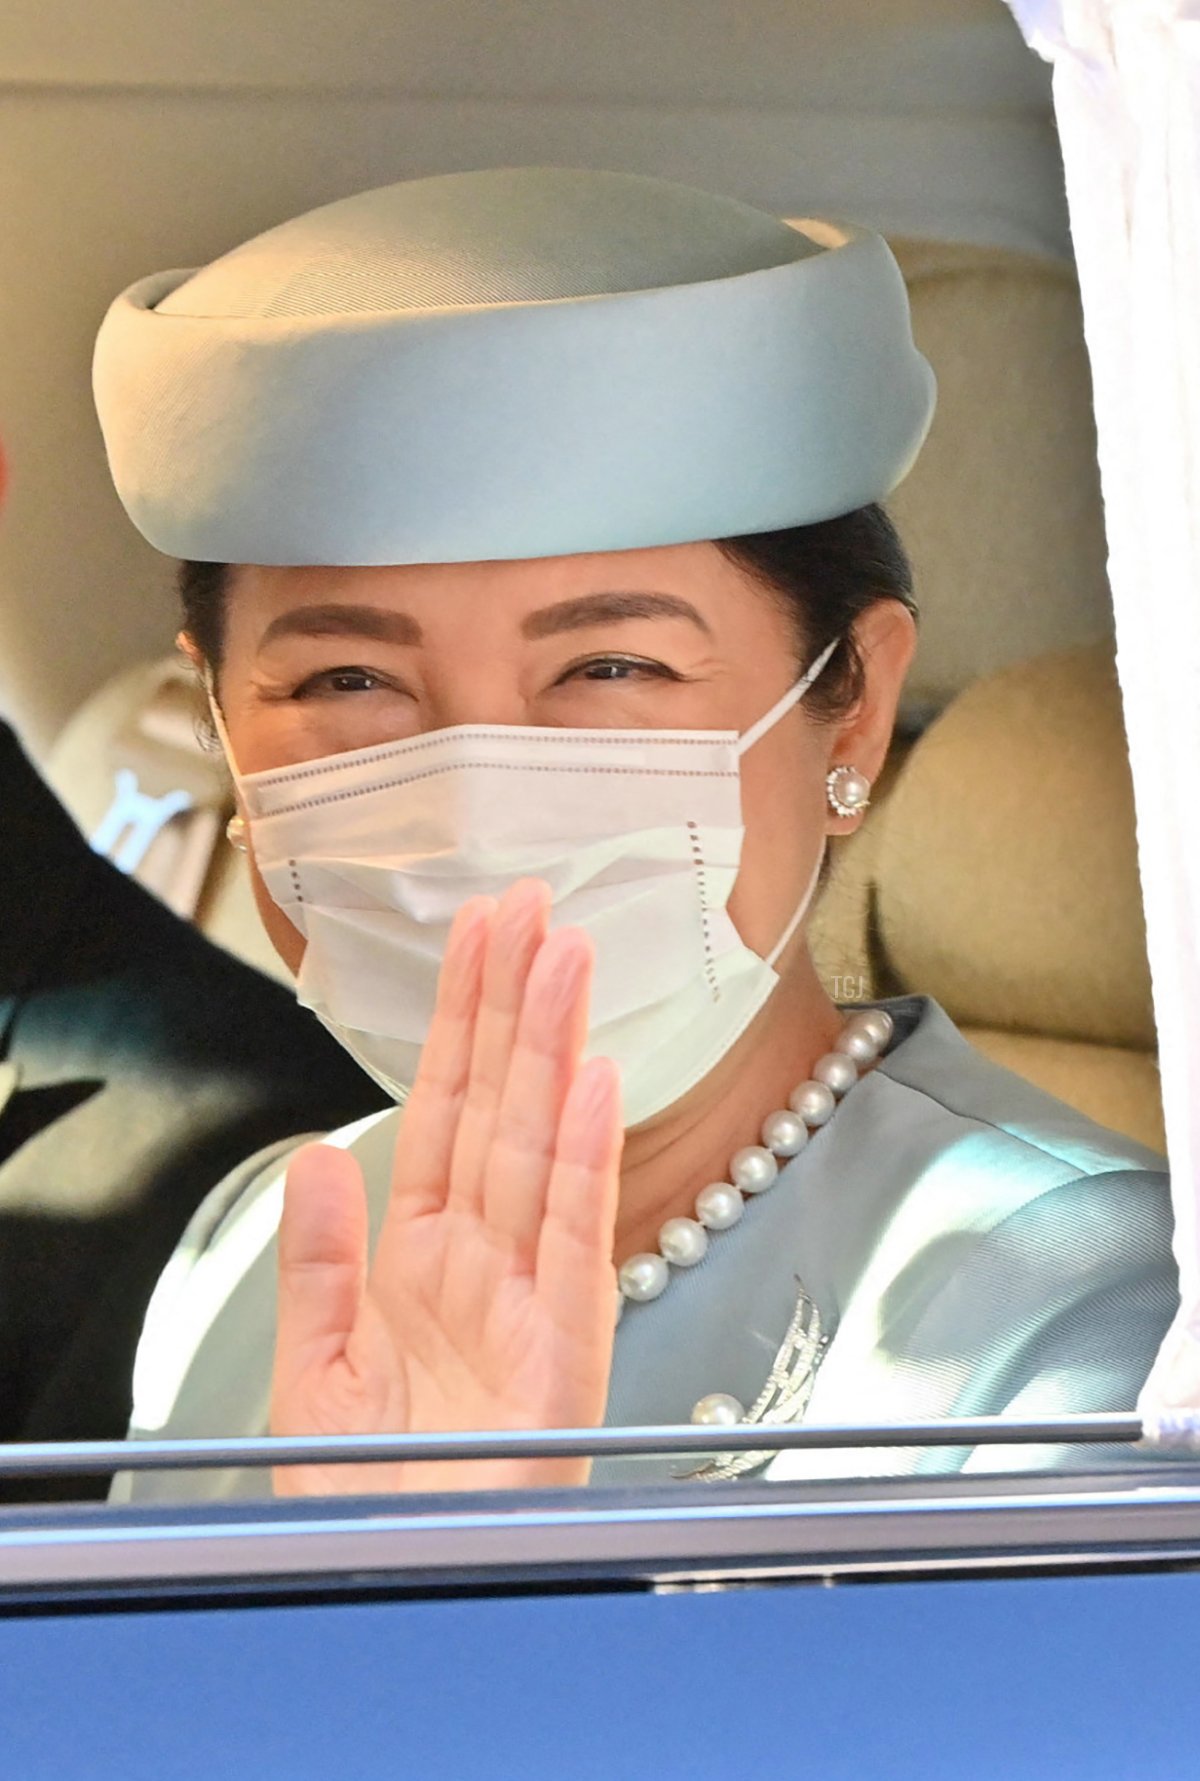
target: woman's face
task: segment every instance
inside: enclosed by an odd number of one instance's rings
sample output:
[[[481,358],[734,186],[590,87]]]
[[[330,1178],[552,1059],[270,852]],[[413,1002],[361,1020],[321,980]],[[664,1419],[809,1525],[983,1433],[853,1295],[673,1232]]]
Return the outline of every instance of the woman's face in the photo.
[[[461,724],[746,730],[798,679],[795,627],[787,608],[709,543],[614,553],[461,565],[324,568],[239,567],[231,573],[219,691],[238,772],[253,773]],[[856,826],[828,812],[823,781],[831,764],[848,760],[873,778],[883,761],[901,681],[913,646],[913,620],[889,599],[858,621],[869,686],[861,708],[842,724],[817,725],[801,704],[742,758],[745,852],[728,909],[746,943],[761,954],[771,950],[804,891],[825,835]],[[302,958],[304,941],[254,874],[256,898],[272,942],[293,970]]]

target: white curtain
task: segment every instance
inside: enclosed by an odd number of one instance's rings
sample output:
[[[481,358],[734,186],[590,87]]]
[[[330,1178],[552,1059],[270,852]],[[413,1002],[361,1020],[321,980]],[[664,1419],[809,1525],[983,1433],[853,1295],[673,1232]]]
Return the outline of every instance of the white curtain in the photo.
[[[1138,835],[1182,1291],[1181,1312],[1163,1346],[1139,1404],[1149,1438],[1184,1443],[1199,1430],[1200,1394],[1200,0],[1008,0],[1029,44],[1050,62],[1094,388],[1120,678],[1135,792]]]

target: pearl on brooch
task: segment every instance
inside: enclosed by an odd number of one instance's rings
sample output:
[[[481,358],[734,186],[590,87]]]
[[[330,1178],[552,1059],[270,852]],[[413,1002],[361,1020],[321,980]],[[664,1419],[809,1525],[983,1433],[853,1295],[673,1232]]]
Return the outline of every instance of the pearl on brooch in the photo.
[[[778,1178],[779,1171],[778,1162],[769,1150],[762,1146],[747,1146],[735,1153],[730,1166],[730,1172],[733,1183],[744,1193],[759,1193],[771,1187]]]
[[[804,1120],[794,1112],[780,1109],[767,1117],[762,1128],[762,1145],[777,1157],[790,1158],[798,1154],[807,1141],[808,1133]]]
[[[669,1271],[667,1262],[662,1255],[649,1252],[641,1252],[630,1257],[624,1262],[618,1272],[619,1285],[624,1296],[638,1302],[647,1302],[657,1298],[664,1290],[669,1280]]]
[[[692,1410],[690,1420],[695,1424],[731,1426],[741,1421],[745,1413],[743,1404],[731,1394],[719,1392],[708,1394],[697,1401]]]
[[[724,1230],[732,1227],[742,1216],[745,1205],[744,1197],[739,1189],[726,1182],[716,1182],[704,1187],[696,1197],[695,1208],[697,1219],[710,1230]]]
[[[702,1260],[708,1248],[708,1235],[703,1225],[694,1219],[678,1216],[667,1220],[659,1231],[659,1244],[661,1255],[670,1263],[679,1267],[690,1267]]]

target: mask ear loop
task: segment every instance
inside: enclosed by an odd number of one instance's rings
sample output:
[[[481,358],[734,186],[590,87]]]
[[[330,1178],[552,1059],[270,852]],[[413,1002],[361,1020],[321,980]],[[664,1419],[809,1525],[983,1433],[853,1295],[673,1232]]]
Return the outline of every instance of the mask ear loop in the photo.
[[[215,693],[215,685],[209,664],[205,662],[202,672],[202,679],[209,706],[211,717],[230,769],[231,774],[236,782],[238,773],[236,762],[222,712]]]
[[[795,912],[788,922],[782,935],[764,961],[772,969],[792,938],[808,911],[816,891],[827,850],[827,842],[823,841],[816,863],[803,896]]]
[[[821,672],[842,640],[840,636],[829,643],[810,666],[800,680],[791,688],[753,725],[739,737],[737,748],[739,757],[746,752],[799,703]],[[764,961],[771,969],[783,953],[808,911],[816,891],[827,850],[827,842],[823,841],[822,846],[803,896],[779,939]]]
[[[230,741],[222,713],[215,692],[215,685],[209,664],[205,662],[201,675],[212,721],[225,755],[230,774],[235,786],[239,786],[239,777]],[[236,810],[226,825],[225,834],[229,844],[239,852],[249,852],[246,819]]]
[[[767,712],[739,737],[737,751],[739,757],[746,752],[767,733],[793,708],[799,703],[821,672],[842,640],[839,635],[820,654],[797,683],[788,690]]]

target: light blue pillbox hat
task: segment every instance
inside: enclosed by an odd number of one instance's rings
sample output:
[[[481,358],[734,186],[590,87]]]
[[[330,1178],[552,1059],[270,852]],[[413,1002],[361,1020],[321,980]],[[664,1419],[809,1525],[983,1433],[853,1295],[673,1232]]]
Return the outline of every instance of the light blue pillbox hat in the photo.
[[[171,555],[204,561],[346,565],[493,560],[639,548],[766,531],[828,519],[887,496],[908,472],[932,419],[935,380],[912,341],[906,290],[887,245],[872,232],[825,222],[786,223],[741,203],[654,178],[529,167],[402,181],[328,205],[268,231],[198,271],[171,271],[137,282],[109,308],[94,351],[94,393],[116,489],[132,520],[151,544]]]

